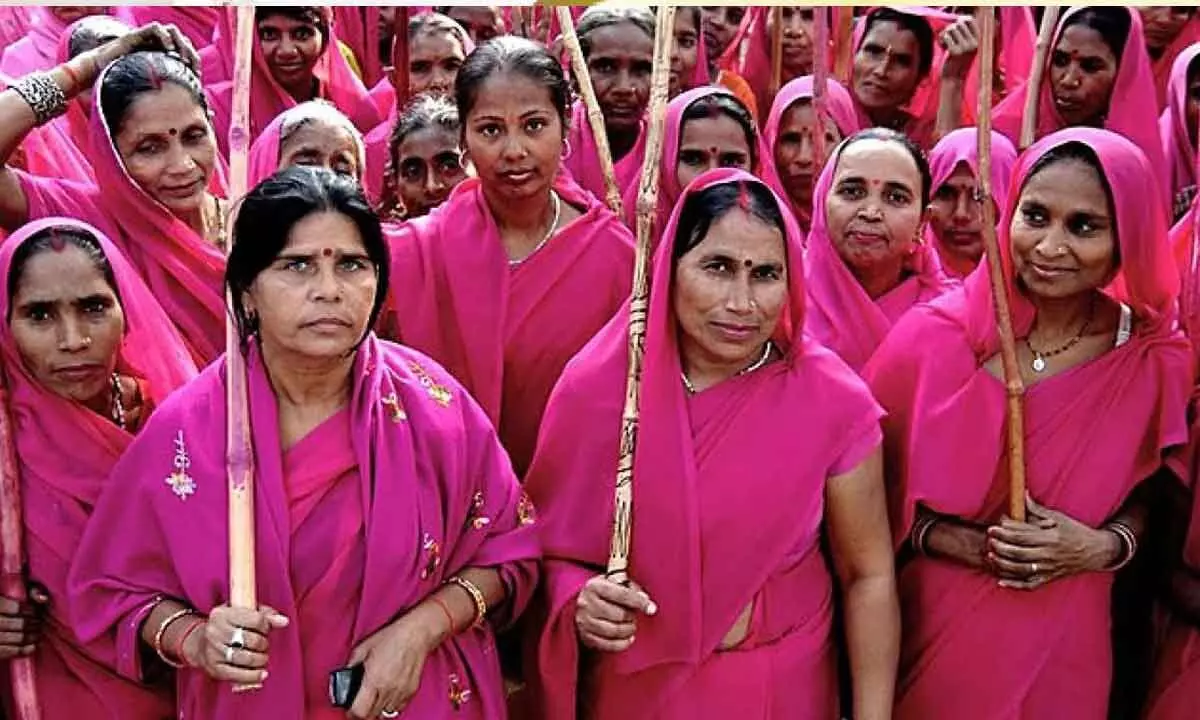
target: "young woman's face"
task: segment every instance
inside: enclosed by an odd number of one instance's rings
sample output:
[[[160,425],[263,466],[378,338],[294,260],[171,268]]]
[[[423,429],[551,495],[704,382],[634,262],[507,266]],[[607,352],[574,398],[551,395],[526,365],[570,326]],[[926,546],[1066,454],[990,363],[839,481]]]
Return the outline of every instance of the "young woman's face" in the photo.
[[[679,188],[685,188],[697,177],[707,171],[719,167],[735,168],[751,171],[752,152],[750,142],[742,125],[725,113],[718,113],[709,117],[697,118],[685,121],[681,133],[676,170]]]
[[[676,13],[674,17],[674,41],[672,45],[669,81],[669,97],[673,98],[682,92],[691,88],[698,57],[700,31],[695,22],[698,13],[685,10]]]
[[[1168,47],[1177,38],[1196,11],[1196,6],[1144,6],[1136,8],[1142,16],[1143,26],[1143,33],[1145,37],[1147,48],[1153,52],[1160,52]]]
[[[287,88],[301,87],[312,81],[314,69],[325,47],[325,39],[317,25],[280,15],[269,15],[258,21],[257,26],[260,47],[274,81]]]
[[[960,162],[946,181],[934,190],[930,205],[930,226],[939,243],[944,258],[948,253],[956,268],[967,269],[977,265],[983,254],[983,208],[979,201],[978,183],[975,174],[965,162]]]
[[[467,178],[467,174],[462,161],[462,155],[457,135],[444,128],[432,127],[409,133],[397,147],[393,161],[396,167],[397,191],[405,209],[407,217],[416,217],[424,215],[445,201],[455,186]]]
[[[782,20],[782,67],[785,79],[791,79],[812,73],[815,41],[815,14],[811,7],[804,8],[785,6],[781,10]],[[767,23],[769,37],[773,37],[774,29],[774,13],[770,12]]]
[[[639,129],[644,117],[649,98],[650,79],[653,62],[653,47],[651,38],[636,25],[629,21],[594,29],[587,36],[591,46],[587,61],[588,70],[598,102],[604,114],[606,126],[611,130],[634,131]]]
[[[1102,126],[1104,118],[1107,114],[1119,66],[1115,55],[1100,33],[1089,27],[1079,24],[1065,28],[1051,56],[1050,79],[1055,108],[1067,125]]]
[[[704,35],[707,52],[713,59],[726,51],[735,36],[748,8],[736,6],[703,6],[701,10],[702,14],[702,31]]]

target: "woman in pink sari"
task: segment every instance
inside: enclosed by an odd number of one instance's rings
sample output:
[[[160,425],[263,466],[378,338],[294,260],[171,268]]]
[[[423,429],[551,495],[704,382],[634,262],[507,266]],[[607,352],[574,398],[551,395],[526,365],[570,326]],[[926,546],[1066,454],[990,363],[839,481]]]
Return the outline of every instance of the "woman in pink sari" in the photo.
[[[697,6],[684,6],[678,8],[674,18],[673,41],[671,48],[668,97],[672,99],[683,92],[700,86],[712,84],[709,61],[702,31],[702,10]]]
[[[324,99],[332,103],[349,118],[362,133],[370,132],[382,119],[365,87],[340,52],[330,10],[319,6],[283,7],[259,6],[255,13],[258,42],[253,43],[253,69],[251,86],[250,133],[256,138],[279,113],[307,100]],[[227,158],[234,88],[232,80],[209,88],[218,143]],[[233,45],[232,41],[219,43],[221,53],[231,55]],[[233,67],[232,57],[226,56],[226,66]]]
[[[116,674],[117,652],[111,635],[81,639],[68,615],[67,577],[70,563],[115,463],[157,406],[197,372],[178,335],[157,302],[115,246],[96,229],[73,219],[49,218],[29,223],[7,240],[0,252],[0,274],[7,289],[0,302],[0,345],[10,421],[17,454],[27,551],[27,571],[40,623],[40,637],[30,637],[35,628],[16,614],[16,602],[0,597],[0,619],[6,631],[0,638],[0,657],[33,654],[42,718],[75,717],[85,707],[89,718],[160,720],[174,713],[171,689],[163,682],[136,683]],[[19,645],[13,638],[24,625],[25,638]]]
[[[390,240],[394,281],[382,332],[429,355],[446,367],[477,400],[494,423],[520,477],[532,456],[545,403],[566,362],[604,325],[629,294],[632,277],[633,249],[630,232],[592,195],[559,174],[565,143],[569,86],[558,62],[539,44],[508,36],[491,41],[471,54],[458,77],[457,96],[466,153],[470,155],[478,176],[459,183],[446,202],[429,214],[399,226]]]
[[[1136,8],[1141,16],[1146,47],[1152,64],[1152,69],[1160,110],[1164,110],[1170,101],[1168,88],[1176,58],[1187,48],[1200,40],[1200,22],[1196,16],[1197,11],[1195,6],[1178,5],[1174,6],[1144,6]]]
[[[1178,277],[1167,248],[1152,168],[1135,145],[1113,132],[1077,127],[1044,138],[1021,157],[1004,216],[1000,244],[1018,348],[1018,365],[1025,385],[1024,406],[1027,523],[1007,518],[1009,473],[1004,436],[1006,401],[988,270],[976,271],[959,290],[911,313],[895,328],[864,373],[888,415],[884,422],[893,528],[900,553],[900,589],[905,628],[896,713],[897,720],[1056,718],[1099,720],[1107,717],[1112,666],[1112,590],[1114,573],[1132,560],[1145,525],[1147,480],[1162,467],[1164,451],[1187,440],[1186,407],[1192,381],[1191,352],[1175,321]]]
[[[319,100],[302,103],[280,114],[254,142],[249,153],[248,186],[253,187],[279,170],[296,165],[323,167],[337,173],[349,176],[361,183],[366,163],[362,135],[346,117],[331,104]]]
[[[764,142],[771,151],[776,179],[766,178],[772,186],[785,192],[792,211],[804,232],[811,230],[814,182],[840,141],[860,130],[852,98],[846,88],[835,80],[828,78],[825,98],[824,139],[825,157],[817,158],[815,151],[816,113],[813,101],[813,76],[805,76],[791,81],[782,87],[773,104],[763,131]]]
[[[856,370],[861,370],[894,325],[913,306],[934,299],[953,285],[940,268],[935,249],[924,242],[923,225],[927,221],[931,184],[929,168],[921,151],[907,137],[883,128],[871,128],[850,137],[837,148],[817,182],[806,266],[809,301],[806,330]]]
[[[928,156],[932,178],[932,198],[925,240],[937,248],[941,265],[948,276],[961,279],[970,274],[981,261],[984,251],[982,228],[983,215],[978,186],[978,132],[976,128],[960,128],[943,137]],[[1017,152],[1007,138],[993,131],[991,141],[991,187],[998,223],[1002,208],[1006,207],[1011,175],[1017,160]]]
[[[1169,191],[1172,202],[1172,219],[1177,220],[1185,214],[1196,194],[1196,141],[1197,125],[1200,120],[1200,64],[1200,43],[1189,47],[1178,54],[1171,76],[1166,109],[1159,118],[1159,129],[1164,155],[1169,168]]]
[[[30,8],[26,35],[5,49],[0,57],[0,74],[15,78],[34,72],[47,70],[55,66],[58,46],[62,35],[69,25],[88,15],[108,13],[109,8],[105,6],[44,6]]]
[[[817,720],[840,719],[834,620],[835,571],[841,588],[855,718],[890,718],[899,629],[880,462],[879,410],[860,380],[836,356],[803,334],[805,305],[802,235],[779,197],[745,171],[722,169],[703,174],[681,196],[655,258],[645,341],[629,571],[636,584],[619,586],[603,575],[613,515],[613,482],[627,366],[628,306],[575,358],[555,388],[527,485],[540,508],[547,575],[533,615],[540,633],[529,636],[535,695],[547,720],[574,719],[577,706],[594,718],[753,718]],[[822,530],[827,532],[832,559],[822,551]]]
[[[408,105],[396,123],[390,139],[390,148],[387,160],[383,195],[377,203],[377,210],[385,219],[402,220],[424,216],[446,201],[453,189],[468,177],[462,146],[462,128],[457,109],[450,99],[425,95],[417,98]]]
[[[78,183],[31,175],[6,166],[0,170],[0,226],[12,231],[29,220],[50,216],[78,217],[103,230],[131,261],[179,330],[198,364],[207,364],[224,349],[225,315],[221,278],[224,270],[225,203],[217,197],[223,190],[220,163],[199,79],[177,54],[194,63],[197,57],[186,40],[174,28],[149,25],[83,54],[47,73],[25,76],[0,96],[0,155],[6,164],[12,150],[30,130],[67,111],[67,102],[87,88],[96,87],[89,136],[95,183]]]
[[[388,283],[387,250],[379,223],[355,182],[324,169],[290,168],[256,187],[239,208],[228,281],[246,358],[251,432],[253,436],[258,609],[226,606],[228,581],[225,365],[217,362],[162,407],[113,471],[128,487],[103,495],[71,571],[71,615],[84,639],[117,632],[119,672],[136,680],[162,663],[176,667],[179,716],[223,720],[261,716],[286,720],[335,720],[348,716],[330,696],[331,672],[362,666],[362,688],[336,701],[351,718],[504,718],[504,698],[492,630],[519,614],[535,584],[538,550],[531,511],[486,415],[445,371],[419,352],[378,340],[370,331]],[[147,520],[136,534],[125,531],[131,515]],[[262,684],[256,692],[235,692],[234,684]]]

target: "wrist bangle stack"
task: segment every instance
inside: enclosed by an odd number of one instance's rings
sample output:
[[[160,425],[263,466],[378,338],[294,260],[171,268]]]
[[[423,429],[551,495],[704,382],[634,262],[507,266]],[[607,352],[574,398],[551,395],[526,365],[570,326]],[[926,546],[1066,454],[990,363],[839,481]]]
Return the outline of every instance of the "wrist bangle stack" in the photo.
[[[1107,569],[1112,572],[1119,571],[1131,563],[1137,551],[1138,545],[1135,533],[1129,526],[1121,522],[1111,522],[1104,528],[1117,536],[1123,548],[1123,552],[1116,562]]]
[[[196,614],[193,610],[186,608],[175,612],[168,616],[159,626],[154,636],[153,647],[156,653],[165,664],[177,669],[184,667],[183,664],[169,658],[164,650],[162,643],[167,629],[173,623],[181,618]]]
[[[471,598],[474,603],[476,611],[472,627],[482,627],[485,621],[488,610],[485,598],[479,588],[469,581],[456,574],[448,580],[447,583],[456,585],[464,590]]]
[[[928,557],[929,553],[926,545],[930,531],[938,521],[938,516],[931,514],[920,517],[914,524],[910,534],[910,538],[914,551],[919,555]]]
[[[37,124],[41,125],[65,113],[68,105],[66,95],[49,74],[44,72],[37,72],[26,75],[9,86],[29,105],[35,116]]]

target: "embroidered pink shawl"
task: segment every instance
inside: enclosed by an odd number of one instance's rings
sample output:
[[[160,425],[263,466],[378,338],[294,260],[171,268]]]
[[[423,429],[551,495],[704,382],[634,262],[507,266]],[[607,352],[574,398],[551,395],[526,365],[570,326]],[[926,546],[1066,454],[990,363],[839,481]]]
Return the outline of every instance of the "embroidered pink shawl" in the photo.
[[[115,647],[110,636],[97,636],[81,642],[67,614],[67,573],[76,548],[112,469],[133,436],[93,411],[45,389],[26,369],[7,322],[0,325],[0,348],[19,463],[30,578],[46,586],[52,599],[47,628],[35,658],[43,717],[71,717],[86,703],[91,717],[158,719],[174,712],[169,690],[131,683],[115,674]],[[124,313],[126,331],[118,353],[117,370],[138,379],[149,411],[197,372],[168,318],[122,254],[101,232],[79,221],[63,218],[48,218],[26,224],[0,247],[0,278],[10,278],[15,251],[33,236],[47,228],[76,228],[95,237],[111,266]],[[12,309],[7,292],[0,293],[0,317],[7,318]]]
[[[930,301],[955,285],[942,271],[934,249],[928,244],[916,244],[905,263],[908,276],[897,286],[879,298],[871,298],[837,252],[828,231],[826,206],[845,141],[835,151],[819,177],[814,192],[814,205],[806,265],[809,308],[806,331],[855,369],[860,371],[900,317],[917,304]]]
[[[554,187],[563,201],[583,211],[583,215],[553,236],[547,244],[515,268],[510,267],[497,226],[477,178],[468,179],[455,188],[446,202],[426,216],[399,225],[391,238],[391,291],[383,323],[389,334],[437,359],[468,389],[493,421],[520,477],[530,462],[547,397],[566,363],[612,316],[629,295],[632,278],[633,244],[629,231],[598,200],[561,176]]]
[[[1104,130],[1074,128],[1045,137],[1022,156],[1012,188],[1022,188],[1035,161],[1055,147],[1070,141],[1084,142],[1098,154],[1113,193],[1121,261],[1120,273],[1105,292],[1131,307],[1135,319],[1132,339],[1121,347],[1026,389],[1024,410],[1028,488],[1034,499],[1095,528],[1115,514],[1134,487],[1161,466],[1163,450],[1186,441],[1185,409],[1192,382],[1190,349],[1174,325],[1178,278],[1165,242],[1163,220],[1152,200],[1156,191],[1145,158],[1130,141]],[[895,718],[973,718],[984,720],[1061,717],[1098,720],[1106,717],[1111,669],[1110,624],[1111,574],[1085,574],[1057,581],[1033,592],[1001,589],[993,577],[944,562],[919,558],[902,567],[899,580],[905,630]],[[996,523],[1007,504],[1004,384],[981,365],[999,350],[986,265],[968,277],[963,288],[911,313],[894,330],[863,373],[888,414],[884,424],[893,530],[899,546],[909,532],[917,503],[979,523]],[[1005,210],[1000,243],[1017,338],[1028,335],[1036,309],[1013,280],[1008,226],[1020,197],[1012,192]]]
[[[362,135],[346,117],[339,111],[319,101],[309,101],[297,105],[277,116],[254,141],[251,147],[248,160],[248,187],[253,187],[280,170],[281,137],[284,126],[311,116],[338,120],[354,139],[356,144],[358,168],[358,178],[361,182],[365,169],[366,159]]]
[[[324,623],[352,626],[348,637],[355,645],[425,599],[453,575],[470,566],[498,567],[511,595],[491,621],[501,626],[522,610],[536,581],[538,548],[530,509],[486,416],[449,375],[423,355],[371,337],[359,348],[350,379],[353,385],[348,411],[361,505],[361,532],[347,542],[360,560],[361,583],[342,585],[340,593],[356,595],[352,615],[324,615]],[[120,645],[119,670],[128,677],[141,678],[139,627],[155,597],[177,597],[203,613],[226,601],[228,584],[224,363],[216,363],[162,406],[114,470],[129,489],[105,493],[85,536],[70,579],[72,615],[84,640],[117,630]],[[255,508],[258,598],[294,620],[288,627],[271,633],[270,676],[258,693],[239,693],[193,669],[177,673],[180,716],[221,720],[252,717],[304,720],[317,710],[305,707],[304,677],[337,669],[305,667],[311,657],[348,657],[352,647],[301,647],[301,640],[319,636],[320,627],[299,627],[297,611],[303,579],[294,570],[321,576],[327,569],[308,563],[291,524],[299,489],[285,467],[298,460],[281,451],[276,399],[256,349],[248,359],[251,418],[256,452]],[[419,691],[405,710],[414,718],[457,718],[447,692],[457,683],[472,694],[462,710],[471,718],[503,718],[503,688],[491,628],[464,632],[435,650],[425,662]],[[315,501],[310,520],[337,528],[337,508]],[[308,465],[339,456],[342,449],[303,444]],[[188,482],[163,482],[178,465],[185,457]],[[129,532],[129,517],[144,518],[137,532]],[[447,392],[449,399],[440,403],[436,390]]]
[[[582,663],[574,619],[575,600],[586,581],[603,570],[609,547],[613,501],[612,493],[627,362],[628,306],[569,364],[552,397],[527,485],[541,511],[546,580],[535,603],[536,635],[530,635],[529,678],[547,720],[573,718],[577,704],[590,709],[592,718],[652,717],[672,720],[697,717],[836,718],[836,682],[831,672],[831,577],[818,547],[826,478],[853,439],[876,426],[880,412],[855,374],[827,350],[800,335],[805,313],[802,232],[785,212],[789,294],[775,337],[786,358],[689,398],[680,381],[680,359],[672,297],[672,240],[661,242],[654,261],[643,368],[630,571],[660,607],[655,618],[640,617],[637,641],[628,651]],[[666,235],[672,238],[687,194],[724,182],[762,182],[742,170],[716,169],[699,177],[677,202]],[[732,653],[715,651],[737,617],[753,601],[756,607],[748,639]],[[754,536],[753,548],[728,539]],[[778,585],[781,572],[797,584]]]
[[[225,312],[223,282],[225,259],[222,253],[145,192],[128,174],[103,119],[103,70],[96,86],[95,108],[90,119],[91,157],[96,177],[95,186],[21,174],[21,184],[28,201],[30,219],[59,215],[84,219],[104,231],[129,258],[182,335],[192,355],[201,366],[208,363],[223,351],[225,338]],[[222,173],[215,172],[209,188],[219,192]]]
[[[162,5],[147,6],[133,5],[129,9],[138,27],[155,21],[165,24],[173,24],[191,41],[196,50],[202,50],[212,43],[214,31],[223,8],[206,6]]]
[[[1171,74],[1167,92],[1166,108],[1159,118],[1159,131],[1164,155],[1169,171],[1167,178],[1169,184],[1165,187],[1173,200],[1180,191],[1196,184],[1196,155],[1187,125],[1187,102],[1188,68],[1200,54],[1200,43],[1190,46],[1178,53]]]
[[[979,178],[978,149],[978,129],[971,127],[956,129],[942,138],[929,155],[933,192],[943,185],[961,164],[965,164],[975,177]],[[991,138],[991,184],[993,198],[997,209],[1006,208],[1013,168],[1017,161],[1017,152],[1010,141],[993,130]],[[927,226],[924,235],[926,242],[937,248],[942,256],[946,252],[935,232]],[[950,266],[942,261],[943,271],[950,276]]]

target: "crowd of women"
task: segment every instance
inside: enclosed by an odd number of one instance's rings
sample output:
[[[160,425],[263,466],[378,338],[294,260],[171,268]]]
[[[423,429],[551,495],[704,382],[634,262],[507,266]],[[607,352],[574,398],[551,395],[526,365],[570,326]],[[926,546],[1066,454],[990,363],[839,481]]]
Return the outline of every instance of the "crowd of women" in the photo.
[[[590,125],[555,14],[539,7],[257,7],[249,87],[234,83],[236,11],[228,6],[0,7],[0,369],[20,488],[26,594],[0,598],[0,662],[32,664],[41,718],[635,718],[1184,720],[1200,705],[1200,423],[1195,391],[1200,350],[1197,129],[1200,124],[1200,22],[1195,7],[1063,7],[1040,65],[1035,39],[1046,8],[1000,8],[993,76],[980,75],[980,28],[969,7],[855,8],[851,33],[818,33],[813,7],[678,7],[674,15],[664,136],[649,138],[656,18],[653,9],[599,5],[571,12],[602,122]],[[639,182],[646,163],[658,162],[637,429],[628,584],[607,575],[626,396]],[[253,462],[256,608],[230,603],[227,370],[244,368]],[[1023,456],[1012,453],[994,285],[1006,289],[1023,397]],[[247,196],[228,196],[238,130],[250,133]],[[992,84],[990,155],[980,158],[977,95]],[[1025,518],[1010,517],[1010,462],[1026,467]],[[3,684],[4,713],[16,719],[30,688]],[[993,279],[983,246],[994,228],[1002,277]],[[248,94],[249,128],[234,128],[232,107]],[[226,366],[226,324],[232,325],[241,362]],[[1031,146],[1021,137],[1028,106],[1037,110]],[[623,215],[607,204],[610,179],[623,195]]]

